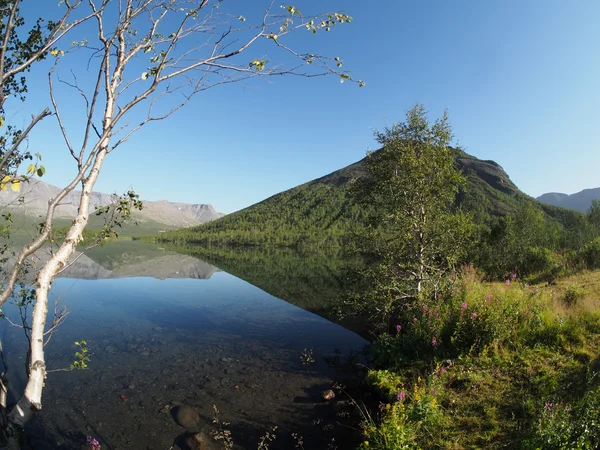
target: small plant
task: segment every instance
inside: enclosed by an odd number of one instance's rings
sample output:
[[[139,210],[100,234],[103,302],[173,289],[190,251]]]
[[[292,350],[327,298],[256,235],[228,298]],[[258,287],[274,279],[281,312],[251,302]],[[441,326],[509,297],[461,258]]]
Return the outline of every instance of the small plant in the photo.
[[[276,434],[277,426],[273,427],[264,434],[260,439],[258,443],[257,450],[269,450],[270,446],[270,443],[276,438]],[[302,448],[300,447],[295,447],[298,448]]]
[[[295,446],[295,448],[302,450],[304,450],[303,443],[303,437],[297,433],[291,433],[292,437],[296,443]]]
[[[213,424],[215,424],[218,429],[211,433],[214,440],[222,442],[223,448],[225,450],[231,450],[233,447],[233,440],[231,436],[231,431],[226,428],[231,424],[227,422],[221,422],[218,417],[219,411],[215,404],[213,406],[214,415],[213,418]]]
[[[308,349],[305,348],[300,354],[300,358],[302,362],[302,364],[307,365],[309,365],[315,363],[314,353],[312,348]]]
[[[573,285],[569,285],[566,289],[562,299],[565,304],[570,307],[574,306],[583,298],[584,294],[579,287]]]
[[[524,442],[525,450],[543,448],[565,448],[576,450],[584,450],[596,448],[600,445],[600,387],[594,391],[589,392],[575,404],[571,405],[549,400],[545,402],[537,422],[533,427],[532,437]]]
[[[359,447],[359,450],[371,450],[369,449],[384,450],[419,449],[419,447],[416,441],[418,425],[411,421],[406,412],[404,403],[399,401],[391,405],[387,404],[381,409],[382,416],[379,424],[367,413],[366,417],[362,424],[363,430],[364,440]]]
[[[91,359],[88,357],[88,353],[87,342],[84,340],[74,342],[74,344],[80,349],[74,355],[76,359],[70,366],[70,370],[82,370],[87,368],[87,362]]]
[[[90,450],[101,450],[101,446],[97,440],[91,436],[87,436],[86,439],[87,448]]]

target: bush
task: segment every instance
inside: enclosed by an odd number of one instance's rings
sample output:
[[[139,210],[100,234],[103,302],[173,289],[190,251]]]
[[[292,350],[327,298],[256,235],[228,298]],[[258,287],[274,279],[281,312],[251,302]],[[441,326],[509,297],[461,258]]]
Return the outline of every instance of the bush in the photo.
[[[400,376],[388,370],[370,370],[367,375],[366,382],[370,388],[374,388],[385,400],[390,402],[396,400],[398,394],[404,387],[403,381]]]
[[[560,255],[547,248],[535,246],[528,249],[527,250],[524,257],[524,263],[520,270],[522,275],[528,275],[537,274],[539,278],[545,281],[553,281],[565,272],[566,260]]]
[[[600,268],[600,236],[585,245],[581,252],[581,255],[586,264],[589,269],[596,269]]]
[[[567,306],[572,307],[576,305],[584,296],[584,292],[578,286],[570,285],[565,290],[562,300]]]

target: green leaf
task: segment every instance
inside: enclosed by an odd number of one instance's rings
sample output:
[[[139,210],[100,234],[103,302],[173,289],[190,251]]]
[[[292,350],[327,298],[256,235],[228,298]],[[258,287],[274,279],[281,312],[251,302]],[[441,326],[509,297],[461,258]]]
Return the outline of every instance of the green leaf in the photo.
[[[34,164],[30,164],[27,169],[26,174],[28,175],[33,174],[36,170],[36,166]]]
[[[143,72],[141,76],[142,79],[144,80],[148,79],[149,75],[148,72]]]
[[[11,190],[14,192],[20,192],[21,188],[21,184],[20,180],[13,180],[11,183]]]
[[[37,173],[38,177],[42,177],[46,172],[46,170],[44,166],[41,166],[37,169]]]

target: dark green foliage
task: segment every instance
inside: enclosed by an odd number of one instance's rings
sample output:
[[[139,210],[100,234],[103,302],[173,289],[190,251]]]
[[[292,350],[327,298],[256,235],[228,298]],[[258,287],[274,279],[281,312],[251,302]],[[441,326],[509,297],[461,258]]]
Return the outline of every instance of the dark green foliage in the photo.
[[[593,240],[585,245],[581,251],[581,255],[586,264],[588,268],[595,269],[600,268],[600,237]]]
[[[596,234],[600,234],[600,199],[594,199],[587,213],[587,216],[591,226]]]
[[[362,231],[372,215],[373,206],[359,202],[353,186],[367,177],[366,158],[358,162],[325,176],[273,196],[261,202],[210,223],[187,229],[165,233],[156,238],[161,241],[213,244],[303,247],[308,246],[329,247],[347,244],[357,232]],[[487,231],[505,215],[514,213],[526,204],[541,211],[546,220],[568,225],[586,222],[584,214],[539,203],[518,190],[500,166],[493,162],[479,160],[458,149],[452,149],[456,164],[467,180],[458,193],[457,203],[463,211],[472,213],[476,223],[481,224]],[[577,231],[573,231],[573,240],[577,239]]]
[[[13,10],[14,1],[0,0],[0,36],[5,37],[8,20],[12,16],[7,46],[4,54],[3,71],[0,75],[10,74],[3,82],[0,97],[0,113],[4,112],[3,108],[4,98],[13,95],[23,100],[27,90],[26,80],[22,73],[30,71],[31,65],[27,64],[21,72],[10,73],[15,69],[25,64],[33,57],[38,55],[37,60],[42,60],[46,57],[46,53],[41,53],[49,37],[56,31],[57,23],[39,18],[34,24],[27,27],[18,7]]]
[[[453,152],[449,147],[452,132],[445,115],[434,123],[429,122],[422,105],[417,105],[406,113],[406,120],[375,134],[383,149],[368,156],[366,166],[369,176],[357,184],[356,193],[364,205],[370,205],[372,232],[359,241],[359,250],[373,259],[375,263],[362,273],[371,288],[354,297],[349,304],[365,312],[385,329],[390,327],[390,321],[400,310],[413,304],[415,300],[439,294],[442,278],[464,261],[469,249],[474,227],[470,217],[455,207],[456,194],[465,181],[456,166]]]
[[[356,223],[365,223],[368,215],[364,208],[355,202],[350,189],[351,185],[363,172],[361,162],[339,171],[276,195],[250,207],[207,224],[187,229],[165,233],[158,238],[165,241],[213,244],[303,247],[307,245],[325,247],[340,246],[356,229]]]

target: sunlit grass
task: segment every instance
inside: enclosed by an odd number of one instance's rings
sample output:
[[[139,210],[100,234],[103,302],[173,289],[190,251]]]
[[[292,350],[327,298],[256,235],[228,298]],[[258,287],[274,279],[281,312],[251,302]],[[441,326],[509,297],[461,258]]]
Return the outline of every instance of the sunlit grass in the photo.
[[[549,449],[560,448],[596,448],[600,443],[600,378],[600,299],[600,271],[579,273],[552,284],[530,286],[516,279],[503,283],[481,283],[473,270],[468,270],[450,295],[433,303],[419,304],[399,320],[400,330],[396,335],[383,337],[374,344],[375,369],[369,374],[368,383],[381,394],[382,402],[392,404],[380,416],[380,425],[365,423],[365,436],[371,448],[383,449],[402,448],[488,449],[503,448]],[[404,417],[391,417],[396,403],[403,403]],[[416,386],[426,390],[418,397],[412,394]],[[425,411],[421,417],[405,413],[415,410]],[[408,394],[401,400],[397,397],[400,390]],[[386,367],[393,369],[386,372],[380,371]]]

